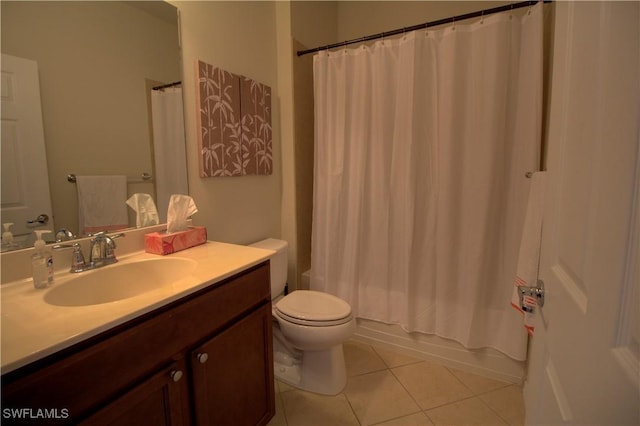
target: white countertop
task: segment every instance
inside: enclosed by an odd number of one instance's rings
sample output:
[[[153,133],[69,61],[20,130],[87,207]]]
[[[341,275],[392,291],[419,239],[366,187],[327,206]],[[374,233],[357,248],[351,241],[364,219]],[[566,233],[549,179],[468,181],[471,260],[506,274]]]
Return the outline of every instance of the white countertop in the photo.
[[[1,373],[6,373],[72,345],[153,310],[260,263],[271,257],[273,251],[244,246],[209,241],[205,244],[166,256],[161,256],[138,251],[118,257],[119,264],[158,257],[171,257],[195,260],[197,265],[191,274],[169,286],[162,287],[127,299],[90,306],[53,306],[43,300],[47,292],[78,275],[65,272],[56,272],[55,281],[51,288],[44,290],[34,290],[31,278],[0,285],[1,319]],[[111,268],[118,264],[102,267],[101,269]]]

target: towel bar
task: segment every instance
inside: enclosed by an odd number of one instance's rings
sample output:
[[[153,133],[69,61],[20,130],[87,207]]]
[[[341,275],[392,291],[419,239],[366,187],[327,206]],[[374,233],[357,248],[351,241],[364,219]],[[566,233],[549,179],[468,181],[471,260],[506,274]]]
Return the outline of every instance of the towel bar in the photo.
[[[147,183],[152,182],[152,175],[146,172],[143,172],[140,178],[133,178],[127,177],[127,183]],[[74,174],[68,174],[67,177],[68,182],[72,183],[76,183],[76,175]]]

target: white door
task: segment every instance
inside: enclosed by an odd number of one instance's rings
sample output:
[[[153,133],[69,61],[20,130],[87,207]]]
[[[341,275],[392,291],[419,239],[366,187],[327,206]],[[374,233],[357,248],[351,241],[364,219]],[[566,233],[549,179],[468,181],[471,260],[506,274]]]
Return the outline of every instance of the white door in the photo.
[[[617,424],[640,424],[639,318],[640,278],[640,139],[640,2],[555,2],[556,12],[548,160],[549,193],[546,199],[540,274],[546,288],[545,304],[538,311],[530,355],[528,379],[525,385],[526,424],[612,425]]]
[[[37,62],[2,54],[1,91],[1,215],[2,223],[14,222],[12,230],[17,240],[26,240],[34,229],[47,229],[54,230],[46,157]],[[44,223],[37,222],[38,216],[43,220],[45,215],[49,220]],[[54,235],[46,235],[50,238]]]

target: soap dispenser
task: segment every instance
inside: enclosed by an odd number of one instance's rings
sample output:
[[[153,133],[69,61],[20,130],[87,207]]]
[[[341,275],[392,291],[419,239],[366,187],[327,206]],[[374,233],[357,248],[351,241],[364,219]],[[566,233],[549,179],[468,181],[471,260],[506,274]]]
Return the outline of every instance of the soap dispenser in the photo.
[[[14,224],[12,223],[3,223],[4,231],[2,235],[2,248],[10,249],[14,248],[18,245],[14,242],[14,237],[11,231],[10,232],[10,227]]]
[[[43,234],[52,232],[49,230],[35,230],[36,240],[34,244],[35,253],[31,257],[33,282],[35,289],[42,289],[46,288],[52,284],[54,279],[53,260],[51,252],[47,250],[45,241],[41,239]]]

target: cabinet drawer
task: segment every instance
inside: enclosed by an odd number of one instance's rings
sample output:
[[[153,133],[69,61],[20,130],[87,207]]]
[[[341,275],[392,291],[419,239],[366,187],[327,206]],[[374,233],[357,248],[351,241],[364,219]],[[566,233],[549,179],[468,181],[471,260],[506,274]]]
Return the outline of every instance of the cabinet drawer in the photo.
[[[262,266],[237,277],[221,286],[216,287],[213,291],[207,292],[178,307],[171,312],[171,320],[177,329],[177,335],[185,343],[181,346],[191,345],[203,339],[206,335],[216,331],[228,324],[233,322],[248,311],[265,302],[270,302],[270,279],[269,264],[267,263]]]
[[[270,300],[269,264],[267,262],[125,324],[66,350],[63,354],[53,355],[37,363],[37,367],[27,366],[3,377],[2,399],[4,408],[67,409],[69,414],[68,422],[73,423],[99,408],[165,365],[186,349],[200,343],[213,333],[236,320],[247,312]]]

